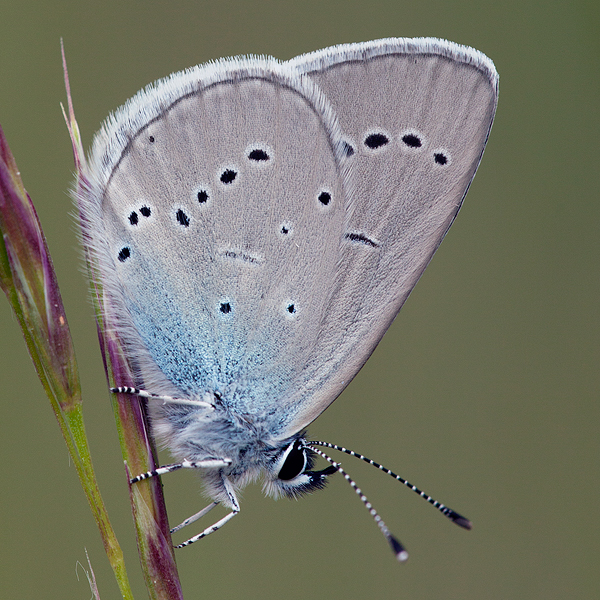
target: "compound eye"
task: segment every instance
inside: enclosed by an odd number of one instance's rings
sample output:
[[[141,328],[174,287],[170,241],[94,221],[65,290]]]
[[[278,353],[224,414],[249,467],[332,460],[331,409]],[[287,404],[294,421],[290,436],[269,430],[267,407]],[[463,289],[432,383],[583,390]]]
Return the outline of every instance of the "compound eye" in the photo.
[[[293,479],[304,472],[307,465],[307,458],[306,453],[299,441],[296,441],[285,450],[283,464],[277,476],[280,480],[288,481]]]

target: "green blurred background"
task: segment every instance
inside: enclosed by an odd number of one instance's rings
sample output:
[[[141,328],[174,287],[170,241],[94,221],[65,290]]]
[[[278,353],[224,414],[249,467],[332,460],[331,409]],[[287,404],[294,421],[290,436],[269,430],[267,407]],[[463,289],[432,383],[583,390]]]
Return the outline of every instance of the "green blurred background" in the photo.
[[[473,46],[492,57],[500,73],[500,105],[485,156],[461,214],[410,299],[369,362],[336,403],[311,428],[311,434],[372,456],[474,521],[471,533],[453,526],[412,493],[375,470],[347,457],[343,462],[411,554],[408,564],[399,566],[362,504],[339,476],[325,490],[298,502],[263,499],[259,485],[245,490],[241,515],[216,535],[176,554],[186,598],[254,598],[583,599],[600,598],[598,378],[599,99],[600,22],[598,1],[540,2],[529,0],[498,2],[437,1],[277,0],[46,2],[3,0],[0,13],[0,119],[45,229],[75,342],[83,382],[86,420],[101,488],[125,554],[136,598],[144,598],[124,475],[68,194],[73,168],[70,143],[58,103],[65,100],[58,38],[64,37],[76,112],[86,148],[103,118],[150,81],[209,59],[243,53],[267,53],[283,59],[330,45],[393,36],[436,36]],[[88,599],[91,593],[81,567],[88,549],[103,600],[119,595],[79,483],[7,302],[0,300],[2,415],[0,419],[0,597]],[[174,523],[203,506],[196,475],[186,472],[164,478],[168,508]]]

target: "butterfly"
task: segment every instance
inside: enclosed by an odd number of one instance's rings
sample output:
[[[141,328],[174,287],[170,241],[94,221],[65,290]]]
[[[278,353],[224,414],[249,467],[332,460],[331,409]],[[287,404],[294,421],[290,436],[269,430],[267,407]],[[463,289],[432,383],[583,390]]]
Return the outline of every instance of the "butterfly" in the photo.
[[[89,185],[78,199],[84,213],[84,244],[96,261],[106,297],[107,320],[117,329],[135,374],[134,382],[121,382],[113,391],[146,397],[153,433],[180,462],[132,478],[132,483],[181,468],[200,469],[211,504],[181,525],[189,524],[220,503],[232,512],[180,546],[185,546],[217,530],[240,511],[237,491],[262,476],[267,495],[295,497],[322,487],[331,474],[341,472],[367,506],[400,561],[408,555],[343,468],[320,448],[325,447],[360,457],[411,487],[457,524],[470,529],[469,521],[370,459],[335,444],[310,440],[305,428],[335,400],[367,360],[404,303],[457,214],[482,157],[496,109],[499,79],[492,61],[476,50],[434,38],[400,38],[331,47],[286,61],[254,56],[224,59],[174,74],[141,91],[107,120],[95,138],[90,158]],[[318,455],[330,463],[326,469],[313,470]]]

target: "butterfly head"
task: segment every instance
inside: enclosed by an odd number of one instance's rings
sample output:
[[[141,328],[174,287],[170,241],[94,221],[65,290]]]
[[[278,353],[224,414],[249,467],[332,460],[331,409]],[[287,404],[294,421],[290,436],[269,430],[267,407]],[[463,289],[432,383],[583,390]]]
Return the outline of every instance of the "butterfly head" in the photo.
[[[268,466],[264,488],[266,494],[276,497],[285,496],[291,498],[296,498],[310,492],[321,489],[325,486],[327,477],[337,471],[336,467],[331,466],[319,471],[312,471],[316,455],[307,445],[306,439],[302,435],[288,442],[280,448]]]

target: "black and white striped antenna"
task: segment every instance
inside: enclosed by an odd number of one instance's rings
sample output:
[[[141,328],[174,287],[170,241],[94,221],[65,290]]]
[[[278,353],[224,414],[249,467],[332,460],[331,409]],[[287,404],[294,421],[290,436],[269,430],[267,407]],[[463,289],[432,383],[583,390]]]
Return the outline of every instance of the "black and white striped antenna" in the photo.
[[[473,527],[471,521],[433,498],[412,484],[389,469],[363,455],[338,445],[321,441],[308,441],[304,444],[306,449],[312,451],[326,460],[339,472],[340,472],[357,494],[373,518],[390,545],[398,560],[402,563],[408,559],[408,552],[395,536],[393,536],[384,522],[355,482],[337,462],[316,446],[320,446],[336,450],[362,460],[389,475],[419,495],[453,522],[465,529],[469,530]]]

